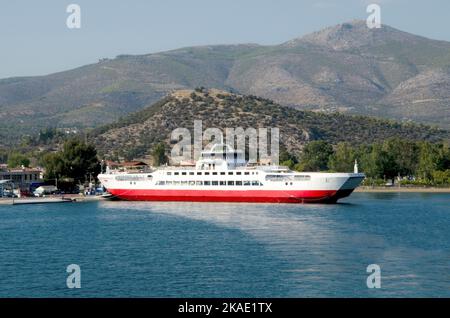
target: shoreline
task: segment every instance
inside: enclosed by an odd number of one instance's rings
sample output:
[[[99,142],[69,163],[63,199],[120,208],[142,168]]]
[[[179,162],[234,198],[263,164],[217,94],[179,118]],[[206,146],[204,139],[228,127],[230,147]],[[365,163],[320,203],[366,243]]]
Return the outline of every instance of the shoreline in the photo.
[[[399,192],[406,193],[450,193],[450,188],[425,187],[378,187],[362,186],[364,187],[359,187],[354,190],[354,192],[368,193],[372,192],[377,193],[375,192],[384,193],[401,193]]]
[[[91,202],[103,200],[102,196],[90,196],[68,195],[63,196],[57,196],[35,197],[25,197],[12,199],[13,198],[0,198],[0,205],[13,205],[14,201],[14,205],[29,204],[39,204],[62,203],[74,203]]]

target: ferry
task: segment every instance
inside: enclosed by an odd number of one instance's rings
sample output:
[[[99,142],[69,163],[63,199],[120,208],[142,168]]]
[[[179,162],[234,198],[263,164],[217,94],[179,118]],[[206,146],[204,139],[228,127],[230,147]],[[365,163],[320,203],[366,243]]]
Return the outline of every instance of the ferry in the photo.
[[[225,144],[215,144],[210,150],[201,152],[201,156],[194,166],[188,167],[167,166],[138,172],[130,172],[114,170],[107,167],[105,173],[100,174],[98,178],[109,193],[111,198],[134,201],[180,201],[203,202],[249,202],[272,203],[336,203],[339,199],[349,196],[365,177],[364,173],[358,173],[357,161],[353,173],[294,172],[287,167],[274,165],[257,165],[249,164],[245,159],[245,154]]]

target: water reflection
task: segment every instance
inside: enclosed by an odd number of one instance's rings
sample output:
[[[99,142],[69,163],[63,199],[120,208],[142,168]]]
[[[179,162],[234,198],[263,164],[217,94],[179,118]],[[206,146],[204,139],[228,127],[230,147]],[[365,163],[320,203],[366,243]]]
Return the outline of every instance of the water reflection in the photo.
[[[352,280],[359,279],[358,273],[365,273],[365,267],[356,265],[357,268],[349,268],[346,260],[353,257],[352,247],[342,243],[342,238],[335,232],[341,228],[336,219],[328,217],[336,211],[336,206],[330,205],[296,205],[282,204],[278,205],[244,204],[191,203],[125,202],[105,202],[103,208],[120,210],[127,209],[142,211],[210,223],[223,228],[234,229],[244,232],[263,244],[265,250],[270,251],[271,255],[282,260],[286,266],[281,269],[273,269],[275,275],[280,270],[290,275],[289,281],[291,297],[305,295],[305,288],[309,289],[315,284],[320,284],[324,286],[341,285],[342,272],[355,272]],[[341,208],[352,206],[344,203]],[[219,242],[211,242],[212,245]],[[360,282],[360,286],[365,286]]]
[[[282,270],[290,275],[292,295],[333,295],[333,290],[338,296],[353,295],[357,289],[359,296],[369,296],[416,295],[417,291],[407,287],[418,286],[423,295],[443,294],[450,295],[449,280],[446,275],[449,262],[449,245],[442,246],[443,238],[449,236],[442,228],[442,222],[449,225],[449,219],[435,220],[435,214],[443,212],[450,196],[431,195],[421,196],[406,193],[356,193],[349,201],[334,205],[244,204],[141,202],[105,202],[102,207],[115,210],[128,209],[209,223],[223,228],[234,229],[244,232],[263,244],[267,250],[287,264]],[[367,289],[365,282],[367,277],[366,266],[373,263],[381,265],[384,274],[383,289],[375,293]],[[430,284],[434,285],[434,290],[426,288]],[[429,228],[435,222],[440,225]],[[428,230],[424,230],[423,224],[427,224]],[[431,205],[429,199],[436,203]],[[434,214],[432,219],[429,213]]]
[[[313,243],[333,236],[332,223],[319,212],[332,211],[333,207],[325,205],[267,205],[263,204],[203,203],[147,202],[104,202],[101,207],[111,210],[115,209],[119,210],[128,209],[185,218],[193,220],[211,223],[217,226],[241,230],[263,241],[281,240],[287,242],[297,241]]]

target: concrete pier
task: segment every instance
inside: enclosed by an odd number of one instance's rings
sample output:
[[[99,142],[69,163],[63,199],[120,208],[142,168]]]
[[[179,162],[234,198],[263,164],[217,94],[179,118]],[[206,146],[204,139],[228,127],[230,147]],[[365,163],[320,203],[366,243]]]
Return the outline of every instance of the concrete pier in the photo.
[[[34,197],[18,198],[0,198],[0,205],[10,205],[33,204],[39,204],[62,203],[84,202],[97,201],[104,199],[100,196],[79,196],[66,196],[60,197],[62,196],[54,197],[40,197],[32,198]]]

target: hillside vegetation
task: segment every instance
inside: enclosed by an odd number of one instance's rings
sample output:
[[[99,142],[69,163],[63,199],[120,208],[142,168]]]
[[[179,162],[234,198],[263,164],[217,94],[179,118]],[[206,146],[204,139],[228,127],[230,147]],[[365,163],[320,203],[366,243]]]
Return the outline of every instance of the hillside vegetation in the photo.
[[[169,150],[171,132],[177,128],[186,128],[192,132],[194,120],[202,120],[204,130],[211,127],[216,127],[221,129],[241,127],[245,129],[250,128],[264,128],[275,127],[279,128],[281,147],[291,153],[299,153],[305,144],[313,140],[325,140],[330,143],[348,142],[357,145],[379,141],[392,137],[397,137],[410,140],[438,141],[449,139],[449,132],[441,129],[415,124],[390,121],[355,115],[349,115],[338,113],[330,114],[308,111],[302,111],[288,107],[281,106],[270,100],[254,96],[239,95],[215,89],[199,89],[175,91],[156,103],[140,111],[125,117],[116,122],[96,129],[91,132],[89,139],[94,140],[99,153],[110,158],[123,157],[129,159],[149,155],[157,143],[164,142]]]
[[[414,121],[437,125],[448,129],[450,125],[450,43],[428,39],[397,30],[385,25],[380,29],[368,29],[363,21],[353,21],[328,28],[279,45],[267,46],[252,44],[190,47],[171,51],[144,55],[122,55],[112,59],[101,59],[98,63],[45,76],[0,79],[0,136],[3,143],[14,142],[25,134],[36,134],[39,130],[47,127],[70,128],[90,128],[113,122],[119,118],[142,109],[157,101],[173,90],[192,89],[199,86],[214,87],[244,94],[261,96],[298,109],[371,115],[404,121]]]

